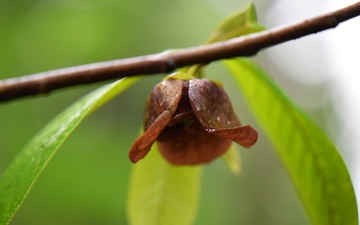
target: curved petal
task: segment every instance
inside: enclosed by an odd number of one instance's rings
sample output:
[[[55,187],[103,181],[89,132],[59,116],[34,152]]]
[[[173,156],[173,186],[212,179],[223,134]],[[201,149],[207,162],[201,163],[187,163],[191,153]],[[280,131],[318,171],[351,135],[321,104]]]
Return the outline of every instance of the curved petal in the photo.
[[[145,156],[148,152],[156,139],[166,126],[167,126],[176,110],[180,100],[182,91],[182,81],[178,80],[165,80],[156,86],[151,93],[149,98],[147,102],[145,118],[145,131],[133,144],[129,152],[129,157],[131,161],[135,163]]]
[[[210,133],[226,138],[230,139],[236,142],[244,147],[248,148],[255,144],[257,140],[258,136],[258,132],[249,125],[245,125],[247,126],[240,126],[232,128],[218,129],[211,131]]]
[[[203,127],[207,130],[217,129],[222,128],[231,128],[241,126],[240,122],[233,110],[230,100],[224,90],[219,86],[211,81],[207,80],[198,79],[194,79],[189,81],[189,99],[196,116]]]
[[[148,99],[147,99],[145,111],[145,121],[144,126],[145,132],[149,128],[160,115],[162,113],[167,110],[173,115],[177,109],[182,93],[182,80],[172,80],[168,79],[170,80],[165,80],[155,86]]]
[[[189,81],[183,81],[182,84],[182,95],[178,105],[178,107],[173,117],[169,123],[168,126],[173,126],[177,124],[185,121],[195,116],[194,112],[190,103],[188,93]]]
[[[250,125],[242,126],[233,109],[229,98],[223,88],[211,81],[207,80],[194,79],[189,81],[189,99],[196,116],[206,131],[212,134],[226,138],[228,138],[247,148],[251,147],[257,140],[258,134]]]
[[[173,164],[178,165],[190,164],[191,165],[204,163],[208,163],[223,154],[230,146],[232,141],[229,139],[219,136],[213,135],[205,131],[200,123],[194,117],[193,120],[182,123],[179,123],[172,127],[166,127],[158,138],[157,143],[160,151],[166,160]]]

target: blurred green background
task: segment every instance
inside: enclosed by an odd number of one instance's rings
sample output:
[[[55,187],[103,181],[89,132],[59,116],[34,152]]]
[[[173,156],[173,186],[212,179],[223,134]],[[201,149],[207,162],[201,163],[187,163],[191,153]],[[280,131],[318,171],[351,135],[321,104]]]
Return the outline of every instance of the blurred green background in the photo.
[[[184,0],[178,1],[156,0],[59,0],[55,1],[45,0],[0,0],[0,75],[1,79],[83,64],[160,52],[170,48],[182,48],[201,44],[226,14],[244,5],[247,1]],[[127,91],[93,114],[83,122],[64,144],[39,179],[28,198],[15,217],[11,224],[69,224],[128,224],[126,217],[126,198],[131,166],[127,153],[132,143],[136,138],[143,120],[142,116],[145,99],[155,84],[161,80],[163,75],[148,76]],[[249,150],[241,149],[243,171],[241,176],[234,176],[220,159],[205,167],[199,213],[194,224],[268,224],[308,224],[307,220],[288,177],[264,135],[260,133],[259,142]],[[80,97],[103,84],[101,83],[57,91],[45,96],[22,99],[0,104],[0,172],[4,171],[6,167],[27,142],[52,118]],[[215,63],[206,70],[210,77],[223,81],[243,124],[250,124],[259,129],[253,118],[221,65]],[[264,62],[264,57],[257,60]]]

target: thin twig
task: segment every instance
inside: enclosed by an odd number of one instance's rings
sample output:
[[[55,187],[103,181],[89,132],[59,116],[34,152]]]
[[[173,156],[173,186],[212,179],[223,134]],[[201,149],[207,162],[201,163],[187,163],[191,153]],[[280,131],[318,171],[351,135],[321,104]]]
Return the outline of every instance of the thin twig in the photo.
[[[169,53],[162,53],[125,59],[90,64],[62,69],[45,72],[31,75],[8,79],[0,81],[0,102],[32,95],[37,95],[43,93],[48,93],[54,90],[62,88],[84,84],[88,84],[102,81],[122,78],[128,76],[142,75],[147,74],[167,73],[179,68],[195,64],[205,64],[213,61],[230,58],[244,56],[252,56],[261,50],[269,47],[335,27],[342,22],[360,15],[360,1],[354,4],[332,12],[290,25],[237,38],[209,45],[189,48]]]

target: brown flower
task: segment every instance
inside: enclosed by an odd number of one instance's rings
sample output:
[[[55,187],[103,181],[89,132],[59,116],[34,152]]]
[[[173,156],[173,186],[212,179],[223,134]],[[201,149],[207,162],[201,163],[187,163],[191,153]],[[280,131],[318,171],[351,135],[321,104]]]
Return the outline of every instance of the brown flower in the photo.
[[[168,79],[155,86],[147,101],[145,115],[144,133],[133,144],[130,150],[129,155],[130,160],[135,163],[147,154],[156,139],[161,153],[170,163],[178,165],[207,163],[213,160],[225,152],[230,147],[232,140],[243,146],[249,148],[256,142],[258,134],[250,125],[242,126],[233,110],[231,102],[222,87],[211,81],[200,79],[183,80],[175,79]]]

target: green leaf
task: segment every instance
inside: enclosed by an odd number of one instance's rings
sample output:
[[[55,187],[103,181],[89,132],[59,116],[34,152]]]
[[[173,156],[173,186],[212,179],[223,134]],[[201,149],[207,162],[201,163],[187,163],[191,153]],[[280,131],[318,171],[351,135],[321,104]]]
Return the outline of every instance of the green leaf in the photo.
[[[0,178],[0,225],[8,224],[14,216],[30,192],[34,184],[44,169],[56,152],[66,139],[87,115],[132,85],[132,84],[140,78],[128,78],[109,84],[98,89],[80,99],[56,117],[46,125],[44,129],[37,134],[17,156],[4,172]]]
[[[265,30],[265,28],[257,22],[256,12],[254,5],[251,3],[244,7],[234,12],[225,18],[221,24],[215,29],[206,42],[206,44],[222,41],[248,34]]]
[[[302,112],[296,107],[262,70],[249,60],[233,59],[225,61],[225,63],[232,73],[233,77],[246,99],[259,123],[273,144],[277,153],[287,170],[300,198],[309,218],[313,224],[320,225],[345,225],[358,225],[357,206],[354,191],[348,171],[341,157],[336,149],[323,132]]]
[[[252,3],[248,3],[245,7],[241,8],[227,16],[215,29],[210,35],[205,43],[205,44],[209,44],[213,43],[227,40],[244,35],[262,31],[266,29],[266,28],[257,22],[257,19],[255,7]],[[186,67],[181,70],[182,72],[186,72],[190,75],[199,78],[203,77],[202,70],[204,65],[198,64],[190,67]]]
[[[240,156],[239,151],[235,143],[232,143],[231,147],[222,155],[222,158],[231,171],[235,174],[238,175],[241,173],[241,160]]]
[[[130,183],[130,187],[128,195],[128,208],[127,208],[130,224],[135,225],[189,225],[193,223],[198,207],[200,183],[201,177],[201,166],[174,166],[170,164],[161,156],[156,144],[153,144],[152,148],[145,158],[135,164],[133,169]]]

